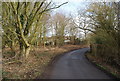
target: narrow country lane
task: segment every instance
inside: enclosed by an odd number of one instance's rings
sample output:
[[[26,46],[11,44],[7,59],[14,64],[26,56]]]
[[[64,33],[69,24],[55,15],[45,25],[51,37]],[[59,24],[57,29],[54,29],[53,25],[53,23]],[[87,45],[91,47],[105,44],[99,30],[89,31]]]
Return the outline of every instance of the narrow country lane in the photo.
[[[84,48],[77,50],[67,53],[58,59],[57,62],[56,61],[54,65],[53,63],[53,68],[51,74],[49,75],[50,79],[111,79],[110,77],[100,70],[93,65],[86,59],[85,55],[84,55],[87,50],[89,50],[89,48]]]

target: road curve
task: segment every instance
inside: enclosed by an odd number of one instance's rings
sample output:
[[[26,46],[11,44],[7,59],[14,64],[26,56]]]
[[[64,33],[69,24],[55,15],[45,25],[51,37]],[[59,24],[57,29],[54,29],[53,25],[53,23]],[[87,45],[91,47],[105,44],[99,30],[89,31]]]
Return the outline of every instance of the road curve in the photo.
[[[87,50],[89,50],[89,48],[84,48],[77,50],[67,53],[58,59],[53,66],[52,72],[51,72],[49,77],[51,78],[49,79],[111,79],[110,77],[100,70],[94,66],[86,59],[85,55],[84,55]]]

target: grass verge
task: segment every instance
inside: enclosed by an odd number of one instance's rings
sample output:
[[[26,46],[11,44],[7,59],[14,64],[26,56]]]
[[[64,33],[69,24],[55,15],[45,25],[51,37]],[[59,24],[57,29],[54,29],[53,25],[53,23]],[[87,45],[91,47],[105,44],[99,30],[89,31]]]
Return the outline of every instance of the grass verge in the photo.
[[[103,62],[102,58],[93,56],[91,53],[87,52],[86,55],[85,55],[88,60],[93,64],[103,71],[108,75],[111,77],[112,77],[119,80],[120,78],[120,69],[117,68],[119,67],[114,67],[114,65],[106,64],[108,63]]]

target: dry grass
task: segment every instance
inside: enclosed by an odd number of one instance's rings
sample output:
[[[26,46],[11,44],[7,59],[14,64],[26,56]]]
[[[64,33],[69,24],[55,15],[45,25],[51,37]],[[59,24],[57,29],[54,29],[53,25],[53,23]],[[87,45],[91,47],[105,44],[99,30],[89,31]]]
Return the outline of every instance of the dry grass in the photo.
[[[47,66],[53,59],[56,56],[61,54],[65,52],[71,51],[72,50],[82,48],[87,46],[73,45],[66,45],[64,46],[63,46],[59,48],[58,47],[52,48],[48,47],[44,48],[35,48],[31,50],[33,51],[31,51],[29,56],[25,63],[17,62],[9,64],[3,64],[3,78],[14,79],[34,79],[42,74]],[[9,52],[8,48],[6,52],[8,52],[9,54]],[[4,51],[3,54],[4,56],[4,52],[6,54]]]

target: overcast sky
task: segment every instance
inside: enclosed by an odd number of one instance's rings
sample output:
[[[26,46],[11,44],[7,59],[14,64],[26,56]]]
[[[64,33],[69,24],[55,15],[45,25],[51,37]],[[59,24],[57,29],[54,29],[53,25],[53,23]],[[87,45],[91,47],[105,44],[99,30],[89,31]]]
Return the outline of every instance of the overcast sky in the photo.
[[[60,12],[67,14],[72,13],[72,14],[76,14],[78,10],[84,10],[82,9],[86,8],[87,4],[91,3],[92,2],[116,2],[120,1],[120,0],[51,0],[54,2],[58,4],[66,2],[68,2],[68,3],[64,5],[57,9],[55,9],[55,11]]]
[[[68,3],[64,5],[59,8],[54,10],[55,13],[58,12],[64,13],[66,15],[73,14],[71,15],[76,15],[78,10],[83,10],[83,9],[87,7],[85,6],[89,3],[87,2],[85,2],[81,0],[52,0],[57,4],[61,4],[65,2],[69,2]]]

